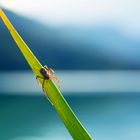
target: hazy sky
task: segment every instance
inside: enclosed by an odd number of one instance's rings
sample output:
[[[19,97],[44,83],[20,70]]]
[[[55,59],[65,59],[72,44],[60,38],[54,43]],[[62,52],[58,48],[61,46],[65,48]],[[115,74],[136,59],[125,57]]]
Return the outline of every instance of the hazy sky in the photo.
[[[19,13],[25,16],[28,16],[32,18],[48,24],[57,26],[60,25],[67,25],[72,24],[70,25],[87,26],[91,26],[106,24],[111,24],[119,27],[123,30],[127,32],[136,34],[140,34],[140,0],[9,0],[0,0],[0,3],[2,6]]]

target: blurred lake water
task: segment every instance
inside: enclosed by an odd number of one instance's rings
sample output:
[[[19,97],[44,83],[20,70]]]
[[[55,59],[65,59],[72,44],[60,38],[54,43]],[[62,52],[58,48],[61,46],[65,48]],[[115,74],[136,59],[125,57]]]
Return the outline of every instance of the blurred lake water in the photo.
[[[65,71],[63,72],[57,72],[59,77],[61,81],[61,86],[62,92],[75,113],[85,127],[93,137],[98,140],[125,140],[140,139],[140,120],[139,122],[140,114],[140,89],[139,85],[140,81],[140,71],[75,71]],[[10,73],[4,72],[0,74],[0,140],[72,140],[64,125],[61,121],[52,105],[44,98],[41,89],[37,84],[35,80],[35,76],[30,72],[14,72]]]
[[[67,94],[70,93],[70,95],[74,93],[79,94],[83,94],[83,95],[88,92],[88,94],[96,94],[98,91],[98,95],[101,91],[101,93],[106,93],[125,92],[123,93],[132,92],[140,92],[140,85],[139,87],[140,79],[140,71],[136,70],[134,71],[126,70],[128,71],[124,71],[118,70],[120,71],[115,70],[111,71],[100,71],[76,70],[71,71],[65,70],[62,71],[56,71],[56,76],[60,78],[61,84],[61,91]],[[23,92],[25,96],[25,94],[40,95],[41,89],[41,87],[37,85],[36,79],[34,74],[30,71],[11,71],[9,72],[0,72],[0,92],[4,93],[21,95]]]
[[[89,96],[66,96],[66,99],[80,120],[94,138],[98,140],[125,140],[140,139],[140,120],[139,122],[140,114],[140,108],[139,110],[140,102],[140,96],[135,94],[133,95],[122,95],[111,95],[101,96],[97,95]],[[52,105],[51,106],[47,100],[42,96],[7,96],[1,95],[0,98],[0,139],[3,140],[73,140],[69,134],[63,124],[59,118]]]

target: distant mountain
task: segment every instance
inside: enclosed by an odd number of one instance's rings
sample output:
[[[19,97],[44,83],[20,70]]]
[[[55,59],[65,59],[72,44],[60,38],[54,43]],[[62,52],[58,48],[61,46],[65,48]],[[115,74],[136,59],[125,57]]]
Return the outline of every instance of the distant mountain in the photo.
[[[122,69],[140,69],[140,58],[139,54],[140,50],[140,41],[131,40],[118,32],[119,31],[109,27],[101,27],[85,29],[73,27],[51,27],[41,24],[37,22],[18,15],[9,11],[5,10],[6,13],[9,18],[14,26],[27,44],[34,53],[41,63],[45,65],[46,63],[50,67],[57,69],[87,69],[91,70]],[[24,70],[29,69],[29,67],[9,33],[1,20],[0,21],[0,70]]]

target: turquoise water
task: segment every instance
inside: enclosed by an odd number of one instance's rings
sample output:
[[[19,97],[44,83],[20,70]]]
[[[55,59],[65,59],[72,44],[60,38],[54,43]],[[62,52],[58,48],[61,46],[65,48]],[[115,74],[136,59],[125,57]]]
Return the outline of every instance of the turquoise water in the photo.
[[[131,93],[130,95],[126,94],[114,94],[116,95],[110,94],[102,95],[82,96],[76,95],[78,96],[66,96],[66,99],[80,120],[90,133],[96,140],[125,140],[140,139],[140,95]],[[14,95],[8,96],[0,95],[0,140],[70,140],[72,139],[54,109],[49,103],[43,96],[12,96]]]

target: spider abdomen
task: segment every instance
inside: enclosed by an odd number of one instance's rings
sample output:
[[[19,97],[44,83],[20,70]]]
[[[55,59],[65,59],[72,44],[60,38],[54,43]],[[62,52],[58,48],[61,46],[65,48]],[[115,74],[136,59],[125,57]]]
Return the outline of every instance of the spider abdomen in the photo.
[[[43,76],[44,79],[48,80],[49,78],[49,76],[47,72],[43,67],[42,69],[41,67],[40,72]]]
[[[44,75],[44,79],[48,79],[47,80],[49,79],[49,75],[47,73]]]

